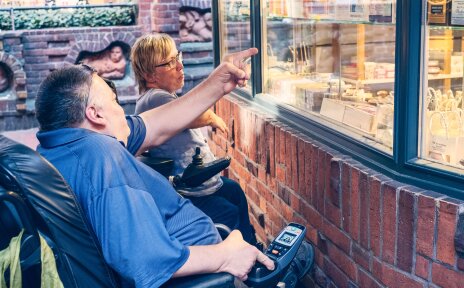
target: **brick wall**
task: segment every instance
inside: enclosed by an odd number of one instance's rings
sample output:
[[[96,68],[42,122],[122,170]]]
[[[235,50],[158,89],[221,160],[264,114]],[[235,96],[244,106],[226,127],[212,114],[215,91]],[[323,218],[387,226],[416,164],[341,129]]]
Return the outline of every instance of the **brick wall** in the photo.
[[[303,223],[308,229],[307,238],[316,248],[316,266],[305,282],[307,287],[311,287],[313,281],[320,287],[464,287],[464,259],[458,257],[453,244],[460,210],[464,213],[464,202],[431,191],[427,191],[397,182],[366,167],[351,158],[315,141],[253,108],[243,101],[229,96],[220,101],[215,107],[217,114],[224,119],[231,129],[229,138],[219,132],[211,134],[210,146],[216,155],[224,155],[226,150],[233,160],[226,174],[240,183],[249,198],[252,221],[261,239],[268,239],[275,235],[288,221]]]
[[[68,28],[33,30],[28,30],[0,33],[0,40],[2,46],[1,57],[15,72],[14,77],[17,99],[0,101],[0,131],[26,129],[37,126],[34,116],[34,100],[40,83],[51,71],[68,64],[74,64],[80,51],[96,52],[103,50],[113,42],[118,41],[131,46],[142,33],[140,26],[116,26],[114,27],[84,28]],[[118,94],[124,98],[136,98],[138,94],[134,80],[130,81],[124,80],[117,84]]]
[[[179,38],[178,31],[179,33],[179,11],[180,5],[179,0],[151,0],[151,18],[150,22],[151,26],[151,31],[157,32],[161,32],[169,34],[174,38],[177,39]]]

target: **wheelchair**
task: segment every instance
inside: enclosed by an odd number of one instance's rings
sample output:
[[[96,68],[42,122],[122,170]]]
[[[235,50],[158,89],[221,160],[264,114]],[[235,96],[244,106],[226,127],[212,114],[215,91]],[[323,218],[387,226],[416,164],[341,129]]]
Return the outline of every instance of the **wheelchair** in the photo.
[[[118,275],[106,264],[97,238],[83,214],[82,210],[73,192],[58,171],[46,160],[33,150],[12,140],[0,135],[0,251],[8,246],[10,239],[18,234],[24,228],[24,232],[21,242],[21,250],[20,257],[23,283],[23,287],[40,287],[40,274],[41,270],[39,233],[44,236],[52,249],[55,256],[58,273],[65,287],[120,287]],[[224,288],[234,287],[234,277],[227,273],[214,273],[175,278],[168,281],[161,287]]]

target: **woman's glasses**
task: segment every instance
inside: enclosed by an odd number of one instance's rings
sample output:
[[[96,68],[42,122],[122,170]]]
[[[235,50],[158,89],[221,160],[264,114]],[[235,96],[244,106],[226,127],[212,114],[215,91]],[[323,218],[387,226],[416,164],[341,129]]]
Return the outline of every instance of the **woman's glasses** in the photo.
[[[176,67],[178,62],[181,63],[182,63],[183,59],[182,55],[182,51],[179,51],[175,57],[174,57],[169,61],[165,63],[153,66],[156,68],[157,67],[162,67],[166,66],[172,69]]]

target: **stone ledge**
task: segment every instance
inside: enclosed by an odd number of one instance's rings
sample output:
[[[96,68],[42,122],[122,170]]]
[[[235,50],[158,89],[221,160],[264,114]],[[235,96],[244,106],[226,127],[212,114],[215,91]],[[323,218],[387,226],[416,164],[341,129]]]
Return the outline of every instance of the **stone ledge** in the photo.
[[[212,51],[213,47],[213,46],[212,42],[190,42],[186,43],[181,43],[180,46],[181,51],[182,51],[185,53],[193,52],[206,51]]]

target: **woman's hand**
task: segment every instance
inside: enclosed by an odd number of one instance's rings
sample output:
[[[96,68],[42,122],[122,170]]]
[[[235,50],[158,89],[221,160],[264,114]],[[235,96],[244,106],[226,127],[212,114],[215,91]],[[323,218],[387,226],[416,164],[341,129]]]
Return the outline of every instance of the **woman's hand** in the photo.
[[[223,133],[227,134],[229,132],[228,128],[226,124],[221,117],[220,117],[213,113],[211,119],[210,126],[213,128],[218,129]]]

